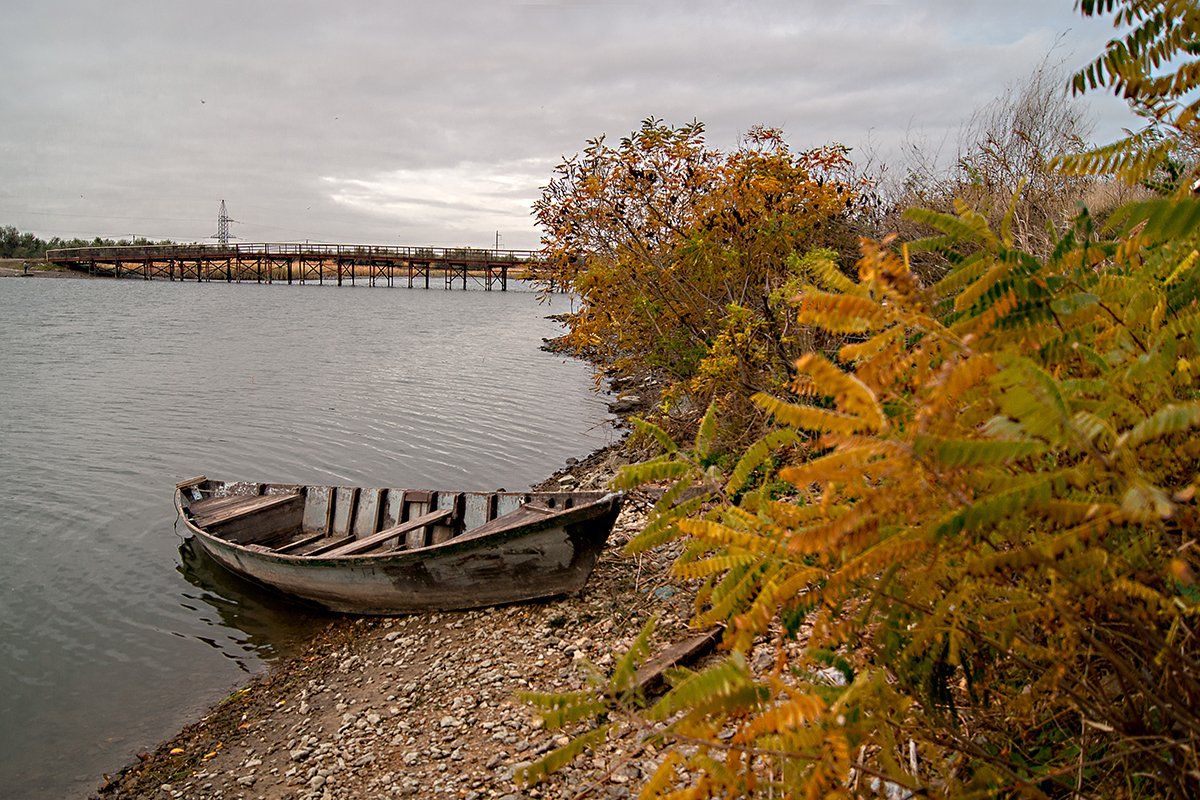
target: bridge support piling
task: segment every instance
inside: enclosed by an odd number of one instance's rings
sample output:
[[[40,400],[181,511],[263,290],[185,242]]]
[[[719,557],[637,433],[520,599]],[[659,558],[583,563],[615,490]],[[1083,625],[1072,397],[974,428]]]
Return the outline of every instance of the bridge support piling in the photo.
[[[539,256],[533,251],[495,251],[473,248],[415,247],[277,243],[224,245],[163,245],[159,246],[70,248],[48,252],[47,261],[99,276],[157,278],[165,277],[170,281],[189,281],[194,277],[197,282],[212,282],[224,278],[227,283],[248,281],[252,276],[259,284],[286,280],[288,284],[305,284],[313,277],[323,285],[326,270],[339,286],[345,284],[347,267],[351,286],[356,285],[359,265],[367,269],[368,286],[400,286],[407,272],[408,287],[431,288],[433,270],[441,271],[445,289],[467,289],[474,278],[488,291],[507,291],[509,269],[520,267],[523,275]],[[563,291],[567,287],[553,286],[549,289]]]

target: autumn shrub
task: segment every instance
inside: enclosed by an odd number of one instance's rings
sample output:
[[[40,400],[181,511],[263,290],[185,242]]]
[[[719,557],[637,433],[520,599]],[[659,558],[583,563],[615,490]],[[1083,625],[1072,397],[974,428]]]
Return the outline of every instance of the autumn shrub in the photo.
[[[783,386],[802,347],[787,302],[792,293],[783,290],[795,277],[792,256],[813,247],[853,242],[843,231],[859,187],[844,148],[833,146],[798,152],[790,148],[776,129],[754,128],[734,151],[722,152],[707,146],[700,122],[672,127],[652,118],[614,147],[602,138],[590,142],[584,152],[562,163],[535,208],[549,265],[544,277],[577,293],[582,305],[570,321],[566,344],[613,369],[629,375],[656,376],[666,384],[665,401],[693,422],[713,399],[725,413],[728,433],[744,429],[748,395],[754,388]]]
[[[781,424],[725,476],[707,463],[705,442],[684,454],[658,430],[668,453],[624,472],[620,485],[672,481],[644,533],[629,546],[633,552],[684,535],[688,544],[676,574],[704,580],[696,625],[725,624],[729,658],[701,673],[678,672],[673,690],[647,710],[619,682],[604,688],[617,713],[639,719],[649,740],[672,742],[670,759],[649,797],[821,796],[890,785],[930,795],[1193,796],[1199,790],[1200,672],[1197,512],[1200,409],[1195,371],[1199,347],[1200,201],[1146,203],[1125,211],[1121,237],[1097,240],[1085,217],[1044,262],[1018,249],[968,209],[958,215],[918,214],[952,242],[968,238],[981,253],[930,289],[920,288],[902,251],[867,242],[856,282],[842,278],[802,295],[800,321],[854,338],[833,362],[814,352],[800,359],[794,391],[808,403],[756,395]],[[762,493],[756,470],[773,449],[804,441],[807,457],[779,471],[797,495],[781,501]],[[777,650],[771,670],[755,674],[743,655],[766,636]]]
[[[651,422],[638,424],[661,445],[663,455],[622,471],[617,487],[657,483],[665,488],[630,553],[681,539],[676,575],[698,583],[695,626],[724,625],[723,654],[712,666],[672,671],[666,695],[648,699],[636,688],[634,669],[650,650],[650,625],[609,674],[594,673],[579,693],[527,696],[551,726],[575,728],[576,738],[521,773],[529,781],[609,737],[625,737],[624,749],[657,762],[640,798],[781,797],[1200,797],[1200,571],[1198,491],[1200,478],[1200,203],[1180,180],[1170,195],[1125,205],[1100,227],[1085,211],[1040,255],[1017,244],[1011,211],[996,225],[962,201],[953,211],[911,210],[908,217],[937,233],[919,241],[864,240],[855,278],[847,277],[828,253],[809,256],[796,303],[796,321],[840,343],[835,352],[819,347],[797,359],[789,395],[762,391],[751,398],[778,423],[725,468],[714,456],[715,405],[687,448]],[[1115,1],[1082,4],[1086,13],[1110,12],[1131,32],[1111,42],[1102,67],[1128,86],[1147,85],[1138,71],[1176,69],[1163,116],[1181,129],[1195,124],[1197,18],[1194,3]],[[1086,162],[1140,182],[1172,156],[1134,137]],[[913,272],[912,255],[931,249],[947,255],[948,273],[928,285]]]

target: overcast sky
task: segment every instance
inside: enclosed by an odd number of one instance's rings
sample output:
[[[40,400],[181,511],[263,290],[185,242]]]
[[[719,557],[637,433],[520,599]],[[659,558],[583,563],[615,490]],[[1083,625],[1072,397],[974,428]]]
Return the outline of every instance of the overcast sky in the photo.
[[[219,199],[227,200],[237,236],[248,241],[324,241],[454,245],[489,245],[498,229],[505,247],[533,247],[538,239],[528,208],[561,156],[575,152],[594,134],[624,135],[650,114],[676,123],[698,118],[707,124],[711,144],[726,147],[755,122],[781,126],[797,148],[833,141],[890,155],[907,135],[935,143],[951,139],[969,113],[1032,71],[1048,52],[1076,67],[1098,53],[1112,29],[1074,14],[1072,0],[948,0],[873,2],[573,2],[569,0],[442,2],[170,2],[2,0],[5,34],[0,61],[0,222],[47,235],[202,239],[214,233]],[[1129,118],[1112,98],[1089,99],[1098,139],[1110,139]]]

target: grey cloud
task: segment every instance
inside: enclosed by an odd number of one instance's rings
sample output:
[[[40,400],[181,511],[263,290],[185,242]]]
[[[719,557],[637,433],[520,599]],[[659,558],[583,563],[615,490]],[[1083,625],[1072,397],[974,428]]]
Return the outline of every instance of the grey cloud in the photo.
[[[868,2],[676,3],[423,3],[101,3],[63,0],[9,9],[8,28],[19,33],[0,53],[6,87],[0,98],[0,220],[46,234],[75,231],[197,238],[210,234],[217,200],[225,198],[249,239],[327,238],[356,241],[483,244],[498,226],[513,247],[536,243],[527,207],[557,159],[600,132],[619,137],[651,113],[679,123],[697,116],[707,123],[713,144],[728,146],[752,123],[780,124],[800,147],[832,140],[894,149],[910,129],[942,138],[980,105],[1029,72],[1061,36],[1060,50],[1078,64],[1099,49],[1110,31],[1073,15],[1070,2]],[[1125,119],[1118,103],[1099,100],[1100,136],[1111,135]]]

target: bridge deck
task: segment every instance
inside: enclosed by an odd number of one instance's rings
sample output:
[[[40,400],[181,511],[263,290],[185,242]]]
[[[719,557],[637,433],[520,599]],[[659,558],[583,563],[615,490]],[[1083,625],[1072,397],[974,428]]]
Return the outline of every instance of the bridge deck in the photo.
[[[46,262],[101,276],[151,279],[275,283],[355,283],[359,279],[370,285],[394,286],[406,280],[408,286],[430,288],[431,275],[442,276],[446,290],[460,283],[464,290],[470,278],[489,290],[506,290],[509,277],[530,277],[536,275],[540,255],[537,251],[312,243],[240,243],[231,245],[201,244],[70,248],[47,251]]]

